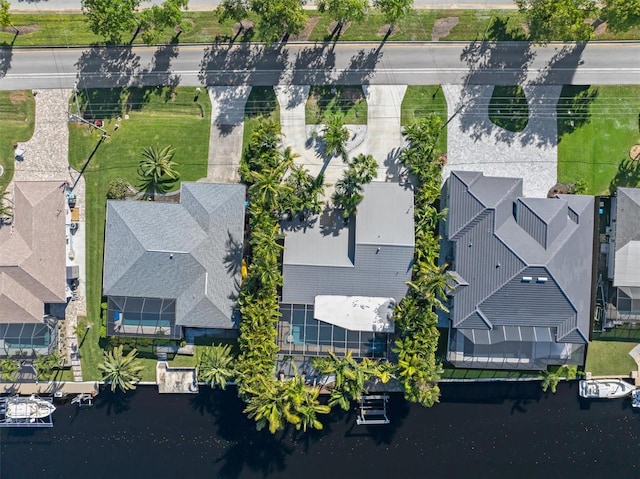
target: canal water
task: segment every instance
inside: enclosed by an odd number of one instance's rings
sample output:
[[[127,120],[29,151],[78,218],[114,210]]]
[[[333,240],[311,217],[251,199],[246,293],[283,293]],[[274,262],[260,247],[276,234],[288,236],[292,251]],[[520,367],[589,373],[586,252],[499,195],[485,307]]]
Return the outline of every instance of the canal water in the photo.
[[[156,388],[144,387],[126,395],[101,392],[93,409],[80,409],[71,404],[60,405],[54,415],[55,426],[51,429],[29,430],[3,429],[0,433],[0,478],[41,478],[278,478],[297,479],[386,478],[399,479],[422,478],[640,478],[640,416],[627,400],[588,402],[578,399],[576,383],[560,384],[557,394],[543,394],[537,383],[444,384],[441,403],[430,409],[406,403],[400,396],[392,396],[389,408],[390,426],[356,426],[354,413],[334,413],[326,419],[324,431],[304,434],[289,431],[274,435],[255,431],[255,425],[242,414],[243,405],[232,390],[226,392],[206,390],[197,395],[158,395]]]

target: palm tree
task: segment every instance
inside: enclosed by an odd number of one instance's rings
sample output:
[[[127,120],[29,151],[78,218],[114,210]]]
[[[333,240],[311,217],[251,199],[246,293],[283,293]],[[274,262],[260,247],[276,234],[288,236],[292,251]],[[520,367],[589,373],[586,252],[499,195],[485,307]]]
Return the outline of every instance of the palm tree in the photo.
[[[279,208],[282,200],[290,190],[289,186],[282,183],[282,179],[288,168],[287,163],[282,163],[276,167],[267,169],[260,172],[255,171],[250,173],[253,183],[249,188],[248,192],[252,200],[258,201],[263,205],[265,210],[273,213]]]
[[[355,183],[362,185],[370,183],[377,175],[377,171],[378,165],[372,155],[359,154],[359,155],[352,159],[348,169],[348,174],[353,177]]]
[[[13,209],[10,192],[6,188],[0,191],[0,226],[3,221],[9,220],[13,218]]]
[[[349,138],[349,132],[344,124],[344,116],[338,113],[334,113],[327,117],[327,122],[322,132],[325,145],[325,150],[326,156],[330,158],[340,154],[345,162],[347,161],[346,150],[346,143]]]
[[[20,370],[20,366],[19,361],[14,358],[6,358],[1,360],[0,361],[0,379],[7,381],[14,381],[16,377],[16,373]]]
[[[236,373],[233,366],[234,358],[232,353],[231,346],[227,345],[218,345],[207,348],[199,354],[197,374],[199,380],[205,382],[209,383],[212,388],[219,386],[224,390],[228,381],[232,379]]]
[[[144,368],[141,361],[137,360],[137,351],[134,347],[127,355],[123,355],[123,344],[115,348],[111,351],[104,351],[104,361],[98,365],[98,370],[102,372],[102,378],[105,383],[110,383],[112,392],[119,388],[123,392],[136,389],[136,385],[141,379],[140,373]]]
[[[139,164],[139,174],[141,178],[143,187],[154,196],[156,192],[166,192],[168,183],[179,179],[180,175],[175,169],[177,165],[173,160],[175,152],[169,145],[161,149],[157,145],[143,149],[142,154],[143,157]]]
[[[54,369],[61,366],[64,359],[57,349],[53,351],[53,352],[47,355],[38,354],[34,360],[33,365],[37,373],[38,380],[49,380],[53,379],[54,373]]]

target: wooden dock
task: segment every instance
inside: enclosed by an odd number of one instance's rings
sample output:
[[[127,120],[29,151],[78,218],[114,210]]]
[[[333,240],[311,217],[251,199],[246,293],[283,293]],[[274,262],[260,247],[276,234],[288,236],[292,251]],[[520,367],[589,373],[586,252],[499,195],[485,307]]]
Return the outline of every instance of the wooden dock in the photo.
[[[0,394],[16,395],[22,395],[27,396],[32,394],[36,394],[42,396],[67,395],[88,394],[97,395],[99,391],[97,382],[40,382],[38,383],[4,383],[0,384]]]

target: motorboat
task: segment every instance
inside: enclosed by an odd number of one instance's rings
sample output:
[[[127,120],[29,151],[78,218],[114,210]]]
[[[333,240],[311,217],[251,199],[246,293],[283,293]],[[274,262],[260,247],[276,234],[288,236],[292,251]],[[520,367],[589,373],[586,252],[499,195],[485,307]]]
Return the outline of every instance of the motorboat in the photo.
[[[579,395],[584,398],[591,399],[606,399],[623,398],[629,395],[636,390],[635,386],[621,379],[592,379],[588,380],[581,380],[579,383]]]
[[[632,402],[632,407],[636,408],[640,408],[640,389],[636,389],[636,390],[632,392],[631,396]]]
[[[28,397],[24,397],[14,396],[6,399],[6,405],[5,416],[7,421],[19,421],[32,422],[49,417],[56,409],[52,402],[41,398],[36,395],[32,395]]]

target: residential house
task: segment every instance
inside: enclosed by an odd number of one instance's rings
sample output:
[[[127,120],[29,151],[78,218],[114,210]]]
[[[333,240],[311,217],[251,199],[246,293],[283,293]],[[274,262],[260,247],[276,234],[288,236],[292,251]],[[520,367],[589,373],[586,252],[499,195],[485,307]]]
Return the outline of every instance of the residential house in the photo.
[[[523,179],[486,177],[480,172],[452,172],[443,192],[443,201],[448,210],[443,257],[449,264],[453,278],[450,314],[450,335],[447,359],[457,367],[544,370],[550,365],[583,365],[593,308],[594,198],[580,195],[559,195],[553,198],[523,198],[522,193]]]
[[[409,187],[394,183],[374,182],[364,187],[364,197],[356,214],[346,223],[339,212],[328,210],[309,221],[295,221],[282,223],[285,234],[283,264],[283,282],[281,304],[282,317],[278,327],[278,342],[283,354],[322,355],[331,350],[338,354],[344,354],[350,349],[355,357],[373,356],[380,357],[388,354],[390,334],[394,331],[392,316],[393,306],[406,295],[411,274],[414,250],[413,193]]]
[[[13,217],[11,222],[0,225],[0,356],[8,356],[16,354],[48,354],[54,351],[58,344],[58,318],[63,319],[67,299],[66,276],[66,229],[65,222],[67,210],[65,191],[60,186],[60,182],[21,181],[14,184]]]
[[[108,335],[180,338],[200,334],[226,334],[238,328],[236,302],[240,289],[244,226],[245,186],[235,184],[189,183],[183,181],[180,194],[180,203],[141,201],[107,201],[103,281],[103,293],[107,297]]]
[[[607,319],[611,321],[634,322],[640,320],[640,189],[618,187],[616,196],[612,198],[611,247],[614,251],[610,251],[612,261],[608,270],[609,278],[613,280],[615,295],[611,304],[607,309]]]

